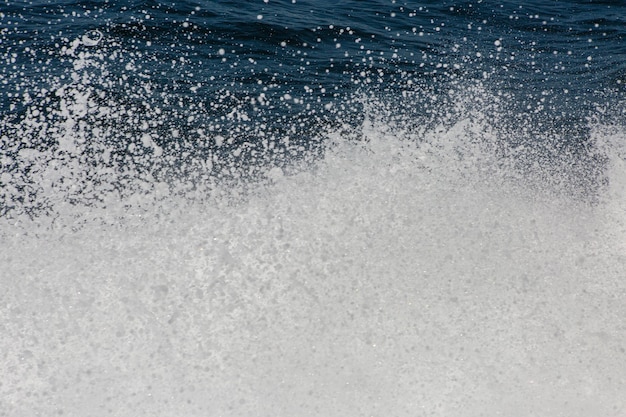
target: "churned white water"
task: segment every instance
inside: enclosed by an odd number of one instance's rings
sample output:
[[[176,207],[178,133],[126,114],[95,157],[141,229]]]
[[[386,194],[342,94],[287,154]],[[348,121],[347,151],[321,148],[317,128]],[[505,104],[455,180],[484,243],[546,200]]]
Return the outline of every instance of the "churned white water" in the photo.
[[[3,221],[0,227],[0,416],[387,416],[626,416],[626,257],[624,131],[598,127],[592,135],[603,155],[605,181],[594,190],[577,190],[559,183],[560,170],[523,169],[494,150],[486,122],[465,120],[450,126],[424,130],[419,139],[391,124],[366,117],[359,142],[330,132],[324,157],[307,167],[289,172],[271,168],[266,180],[239,196],[234,188],[205,199],[188,199],[181,195],[155,196],[155,189],[97,209],[88,205],[58,204],[53,214]]]

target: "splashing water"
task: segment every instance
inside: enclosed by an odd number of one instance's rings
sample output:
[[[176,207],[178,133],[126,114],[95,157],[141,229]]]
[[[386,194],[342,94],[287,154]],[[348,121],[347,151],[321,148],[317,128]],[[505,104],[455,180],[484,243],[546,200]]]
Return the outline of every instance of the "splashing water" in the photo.
[[[485,82],[458,78],[439,89],[422,84],[391,91],[360,91],[337,102],[325,102],[304,117],[264,109],[295,102],[284,94],[250,97],[223,90],[206,106],[159,85],[138,67],[146,56],[126,54],[100,30],[91,30],[58,48],[68,68],[0,120],[0,285],[0,416],[251,416],[495,416],[622,416],[626,414],[626,186],[624,104],[612,102],[610,110],[599,108],[580,133],[559,126],[541,112],[536,118],[511,111],[508,99]],[[110,63],[122,61],[121,73]]]
[[[327,132],[325,155],[306,168],[288,172],[279,167],[269,168],[264,182],[218,191],[218,184],[205,199],[173,193],[136,171],[140,185],[136,194],[109,199],[111,176],[122,174],[103,166],[90,166],[72,153],[83,130],[59,130],[59,148],[45,158],[47,171],[40,179],[67,181],[66,194],[47,212],[13,225],[8,217],[2,223],[2,352],[2,410],[5,415],[342,415],[384,414],[409,415],[620,415],[624,412],[625,352],[623,157],[606,142],[608,183],[583,197],[558,182],[564,171],[518,170],[522,153],[498,151],[494,128],[481,117],[469,117],[448,127],[410,131],[375,114],[366,117],[356,142],[341,133]],[[623,129],[598,133],[600,139],[623,141]],[[38,183],[46,194],[60,195],[54,184]],[[72,106],[88,106],[83,96],[72,94]],[[25,154],[30,164],[44,157]],[[75,190],[82,198],[74,203],[69,197]]]

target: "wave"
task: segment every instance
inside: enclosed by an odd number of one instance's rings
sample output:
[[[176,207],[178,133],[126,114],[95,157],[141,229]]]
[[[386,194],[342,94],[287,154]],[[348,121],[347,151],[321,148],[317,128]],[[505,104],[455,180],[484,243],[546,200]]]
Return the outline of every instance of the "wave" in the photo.
[[[0,375],[0,414],[5,415],[348,415],[615,415],[624,415],[625,367],[626,175],[624,104],[608,94],[590,114],[545,109],[536,96],[520,101],[487,76],[465,78],[452,70],[419,83],[400,82],[378,88],[360,87],[327,100],[259,94],[225,88],[199,100],[192,82],[173,88],[139,67],[146,56],[123,49],[95,30],[57,50],[64,62],[43,86],[32,87],[0,120],[0,318]]]
[[[468,94],[453,94],[445,106],[414,108],[428,93],[416,89],[403,100],[368,96],[358,98],[362,111],[355,123],[320,125],[311,136],[317,145],[306,148],[296,141],[275,141],[258,125],[253,132],[263,146],[241,142],[237,136],[206,135],[207,148],[188,132],[167,133],[177,141],[166,141],[150,129],[159,123],[159,113],[115,105],[99,106],[97,90],[69,88],[54,93],[53,111],[40,117],[32,106],[4,140],[2,183],[2,318],[0,410],[6,415],[63,413],[69,415],[360,415],[364,414],[476,416],[485,414],[528,415],[622,415],[625,384],[623,324],[626,262],[624,128],[615,122],[590,123],[581,142],[547,128],[541,136],[527,124],[513,129],[496,112],[475,109],[476,96],[484,103],[498,102],[486,89],[467,86]],[[427,109],[429,117],[414,117]]]

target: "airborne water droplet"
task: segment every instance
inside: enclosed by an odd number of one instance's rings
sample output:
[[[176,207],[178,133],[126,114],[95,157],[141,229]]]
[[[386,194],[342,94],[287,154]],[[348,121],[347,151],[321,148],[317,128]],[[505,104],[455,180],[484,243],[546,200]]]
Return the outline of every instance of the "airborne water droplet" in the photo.
[[[90,30],[82,36],[81,40],[83,45],[88,46],[96,46],[102,40],[103,36],[103,34],[98,30]]]

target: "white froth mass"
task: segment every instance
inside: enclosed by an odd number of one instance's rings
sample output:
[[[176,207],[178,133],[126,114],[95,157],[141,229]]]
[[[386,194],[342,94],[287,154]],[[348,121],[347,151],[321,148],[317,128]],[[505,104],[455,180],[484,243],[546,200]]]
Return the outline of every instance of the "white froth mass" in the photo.
[[[516,171],[513,162],[494,152],[492,132],[482,118],[422,132],[420,143],[397,126],[370,116],[365,118],[359,142],[329,131],[325,156],[307,167],[285,174],[281,168],[272,168],[267,181],[249,187],[243,194],[232,188],[198,200],[153,189],[140,192],[104,209],[82,203],[57,205],[50,214],[2,221],[0,258],[2,283],[1,308],[0,412],[5,416],[121,416],[359,416],[363,415],[426,416],[533,415],[624,416],[626,384],[624,157],[610,142],[623,141],[623,131],[597,129],[608,159],[607,180],[591,201],[538,175]],[[60,175],[77,176],[77,166],[58,169]]]

